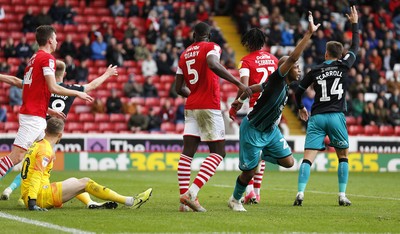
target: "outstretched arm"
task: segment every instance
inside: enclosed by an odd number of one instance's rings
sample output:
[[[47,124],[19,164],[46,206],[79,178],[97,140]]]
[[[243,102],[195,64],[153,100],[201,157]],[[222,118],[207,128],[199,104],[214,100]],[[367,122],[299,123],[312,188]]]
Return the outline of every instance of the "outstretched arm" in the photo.
[[[239,111],[241,108],[244,102],[244,100],[248,98],[249,97],[248,93],[244,92],[231,104],[231,107],[229,111],[229,117],[233,120],[235,120],[237,111]],[[262,85],[260,84],[255,84],[253,85],[248,87],[251,91],[252,92],[251,96],[254,93],[258,93],[262,91],[263,89]]]
[[[357,11],[355,6],[353,6],[349,9],[351,10],[350,15],[347,15],[348,20],[351,22],[352,34],[352,42],[351,46],[346,54],[343,58],[342,60],[345,65],[350,69],[353,65],[356,59],[356,54],[358,53],[359,47],[359,39],[358,20],[358,16]]]
[[[252,95],[251,90],[245,85],[236,79],[232,74],[227,71],[225,67],[220,64],[219,59],[216,55],[211,54],[207,56],[207,64],[210,69],[217,75],[222,78],[234,84],[241,90],[247,93],[249,97],[250,96]]]
[[[350,15],[346,14],[346,15],[348,19],[351,23],[352,31],[352,43],[350,48],[349,49],[354,55],[355,58],[355,54],[358,52],[359,46],[359,39],[358,20],[358,15],[357,11],[356,6],[352,6],[350,9]]]
[[[52,117],[55,117],[60,118],[65,120],[67,116],[61,111],[57,111],[50,108],[48,108],[47,113],[49,115]]]
[[[283,76],[285,76],[296,62],[299,58],[302,53],[307,46],[308,43],[313,33],[319,28],[320,24],[316,25],[314,25],[313,17],[311,12],[309,10],[308,22],[309,20],[309,25],[308,30],[305,34],[304,36],[295,48],[293,52],[292,52],[287,60],[278,68],[278,72]]]
[[[115,66],[109,65],[107,69],[104,74],[90,82],[90,83],[83,85],[84,89],[84,92],[88,93],[89,92],[95,89],[99,86],[105,81],[109,78],[113,76],[118,76],[117,67],[118,66]]]
[[[75,96],[84,100],[91,102],[93,101],[93,98],[87,94],[86,93],[74,90],[67,89],[61,86],[56,83],[54,75],[45,75],[45,78],[50,92],[55,94],[67,96]]]
[[[0,75],[0,81],[3,82],[4,82],[13,86],[15,86],[19,88],[22,88],[22,80],[14,76],[7,75],[1,74]]]

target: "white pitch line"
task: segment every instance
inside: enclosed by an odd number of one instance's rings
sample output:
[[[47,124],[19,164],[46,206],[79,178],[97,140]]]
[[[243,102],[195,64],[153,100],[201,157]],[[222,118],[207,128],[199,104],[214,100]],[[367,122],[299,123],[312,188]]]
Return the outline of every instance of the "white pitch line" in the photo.
[[[3,218],[13,220],[24,223],[43,227],[51,229],[53,229],[69,233],[78,234],[95,234],[95,232],[89,232],[82,230],[71,228],[61,226],[45,222],[43,222],[26,218],[21,217],[12,215],[2,212],[0,212],[0,218]]]
[[[367,198],[374,199],[391,200],[400,201],[400,198],[390,197],[371,196],[367,195],[348,194],[346,195],[357,197]],[[338,193],[328,192],[319,191],[311,190],[307,190],[307,193],[324,194],[336,194]],[[216,185],[211,185],[215,187],[229,188],[233,188],[235,186],[219,184],[214,184]],[[295,190],[287,189],[271,188],[267,188],[271,190],[282,191],[289,191],[293,192],[293,191],[297,192]],[[266,188],[265,190],[267,190]]]

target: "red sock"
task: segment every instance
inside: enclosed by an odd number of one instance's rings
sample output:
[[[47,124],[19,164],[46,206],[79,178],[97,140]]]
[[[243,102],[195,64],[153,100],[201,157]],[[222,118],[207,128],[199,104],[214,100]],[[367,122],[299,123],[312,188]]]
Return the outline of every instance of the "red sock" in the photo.
[[[213,153],[211,153],[203,162],[201,165],[200,170],[193,183],[195,184],[201,189],[204,184],[215,174],[216,169],[220,163],[222,161],[223,157],[217,154]]]
[[[6,156],[0,159],[0,178],[1,178],[6,175],[8,170],[14,166],[10,158],[8,157],[10,156]]]
[[[265,161],[261,161],[260,165],[259,170],[257,170],[255,175],[254,176],[254,188],[256,189],[260,189],[261,187],[261,185],[262,181],[265,168]]]
[[[248,185],[253,185],[254,183],[254,179],[253,178],[249,181]]]
[[[187,156],[183,154],[181,154],[180,157],[178,164],[178,171],[177,169],[179,187],[180,191],[180,194],[183,194],[188,190],[190,181],[191,170],[191,166],[192,158]]]
[[[256,172],[256,174],[254,176],[254,190],[256,193],[256,194],[260,195],[259,193],[261,186],[262,178],[264,174],[265,166],[265,160],[261,161],[260,166]]]

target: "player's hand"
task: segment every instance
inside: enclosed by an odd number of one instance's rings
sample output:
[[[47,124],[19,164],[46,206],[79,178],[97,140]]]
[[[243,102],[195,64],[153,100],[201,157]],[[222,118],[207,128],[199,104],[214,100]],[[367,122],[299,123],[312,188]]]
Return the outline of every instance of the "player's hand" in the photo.
[[[251,88],[247,86],[243,85],[244,86],[240,86],[241,91],[247,94],[247,98],[251,98],[253,94],[253,92]]]
[[[63,113],[64,112],[54,110],[50,108],[48,108],[47,115],[48,113],[51,117],[55,117],[60,118],[64,120],[65,120],[67,116]]]
[[[49,211],[45,208],[42,208],[36,205],[30,208],[29,209],[29,210],[34,211]]]
[[[28,209],[32,211],[49,211],[45,208],[42,208],[37,205],[36,204],[36,199],[29,199],[28,202]]]
[[[298,113],[301,120],[306,121],[307,121],[309,116],[308,113],[307,109],[304,107],[303,108],[298,110]]]
[[[346,14],[346,15],[348,19],[351,23],[358,23],[358,15],[357,11],[356,6],[351,6],[350,9],[351,13],[350,11],[350,15]]]
[[[237,113],[236,109],[235,109],[231,107],[229,111],[229,115],[230,119],[234,121],[236,119]]]
[[[80,93],[76,96],[79,98],[91,103],[92,101],[93,103],[94,99],[86,93],[82,92],[78,92]]]
[[[117,66],[115,65],[116,66],[109,65],[106,71],[105,70],[105,75],[109,77],[114,76],[118,76]]]
[[[314,22],[313,18],[312,13],[313,12],[309,11],[308,22],[309,20],[309,25],[308,30],[310,31],[307,31],[311,34],[315,32],[319,28],[321,24],[315,25]]]

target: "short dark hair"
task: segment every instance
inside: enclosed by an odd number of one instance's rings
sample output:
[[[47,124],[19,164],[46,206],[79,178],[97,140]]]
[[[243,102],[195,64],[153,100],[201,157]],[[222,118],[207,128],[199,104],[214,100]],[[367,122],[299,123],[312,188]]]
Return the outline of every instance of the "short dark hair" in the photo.
[[[203,37],[208,35],[209,33],[210,35],[210,26],[207,24],[203,22],[199,22],[201,23],[197,23],[194,28],[194,31],[198,38],[199,37]]]
[[[47,120],[46,134],[52,135],[56,135],[63,132],[64,128],[64,122],[62,119],[55,117],[51,117],[51,118]]]
[[[251,51],[259,50],[263,47],[266,42],[266,36],[264,32],[257,28],[253,28],[251,29],[243,35],[241,42],[241,44]]]
[[[44,46],[48,43],[47,42],[52,35],[52,34],[56,32],[54,28],[50,25],[43,25],[36,28],[36,40],[39,46]]]
[[[342,56],[343,50],[343,46],[340,42],[334,41],[328,41],[326,45],[326,51],[327,51],[329,56],[335,58],[340,58]]]

